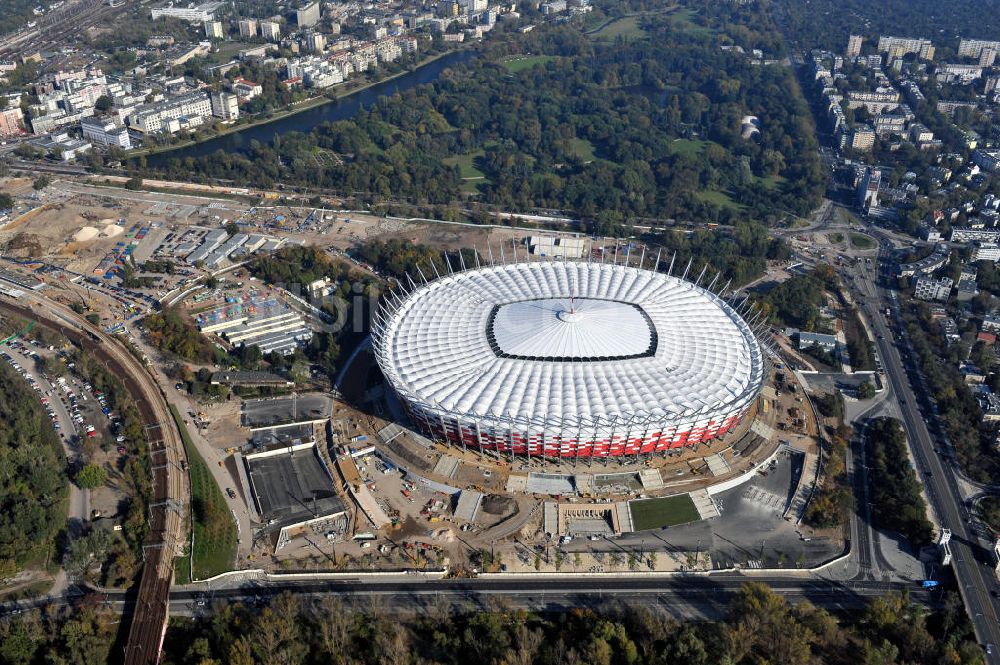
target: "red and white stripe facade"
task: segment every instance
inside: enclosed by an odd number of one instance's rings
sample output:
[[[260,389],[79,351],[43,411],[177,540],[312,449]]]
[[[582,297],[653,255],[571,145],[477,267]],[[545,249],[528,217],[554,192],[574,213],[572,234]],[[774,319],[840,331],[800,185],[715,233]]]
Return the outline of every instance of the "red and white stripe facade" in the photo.
[[[382,372],[415,424],[434,437],[471,450],[557,458],[613,457],[655,453],[708,441],[733,429],[753,408],[765,377],[764,356],[750,325],[718,295],[683,278],[631,266],[562,260],[494,265],[452,273],[386,299],[374,319],[373,348]]]

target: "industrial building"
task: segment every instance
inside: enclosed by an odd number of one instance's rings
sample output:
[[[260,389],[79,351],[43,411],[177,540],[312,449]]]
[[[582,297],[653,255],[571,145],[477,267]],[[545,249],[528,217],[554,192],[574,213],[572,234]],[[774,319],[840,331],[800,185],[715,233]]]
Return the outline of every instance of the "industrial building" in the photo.
[[[197,318],[199,329],[205,334],[217,334],[233,345],[256,346],[265,354],[273,352],[287,355],[312,338],[313,333],[302,316],[284,303],[272,298],[234,303],[222,308],[201,314]]]
[[[206,260],[209,255],[228,237],[228,232],[224,229],[219,228],[208,232],[200,245],[186,257],[186,261],[191,264]]]
[[[529,251],[533,254],[559,258],[580,258],[585,255],[587,247],[587,239],[583,237],[532,236],[528,240]]]

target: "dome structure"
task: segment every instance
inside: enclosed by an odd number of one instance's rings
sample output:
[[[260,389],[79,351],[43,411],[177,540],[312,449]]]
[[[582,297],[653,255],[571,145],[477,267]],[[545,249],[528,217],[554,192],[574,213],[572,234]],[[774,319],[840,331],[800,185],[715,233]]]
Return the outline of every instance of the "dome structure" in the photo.
[[[382,303],[373,334],[375,354],[384,376],[414,421],[432,436],[473,449],[520,455],[556,457],[611,457],[653,453],[709,440],[730,430],[750,411],[764,383],[764,353],[747,322],[718,295],[683,278],[632,266],[563,260],[495,265],[449,274]]]

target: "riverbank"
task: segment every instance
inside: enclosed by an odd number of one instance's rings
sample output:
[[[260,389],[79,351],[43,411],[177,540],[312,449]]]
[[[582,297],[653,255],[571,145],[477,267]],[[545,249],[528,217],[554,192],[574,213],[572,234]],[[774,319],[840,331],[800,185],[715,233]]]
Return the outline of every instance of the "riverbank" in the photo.
[[[159,158],[169,157],[169,153],[181,150],[237,133],[262,127],[323,106],[336,103],[376,86],[389,83],[404,76],[413,74],[447,56],[469,50],[471,48],[458,48],[428,56],[416,63],[413,67],[376,80],[366,82],[358,86],[339,90],[333,96],[323,95],[304,100],[290,108],[283,109],[265,118],[261,118],[249,123],[229,126],[199,140],[192,140],[152,149],[141,149],[129,152],[126,159],[131,160],[143,157],[155,156]]]

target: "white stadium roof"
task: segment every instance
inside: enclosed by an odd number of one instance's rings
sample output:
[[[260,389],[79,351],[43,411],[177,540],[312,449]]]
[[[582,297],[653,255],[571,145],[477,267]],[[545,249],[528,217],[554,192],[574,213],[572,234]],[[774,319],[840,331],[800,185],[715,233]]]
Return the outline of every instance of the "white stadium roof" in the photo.
[[[622,265],[561,261],[498,265],[456,273],[422,285],[383,311],[375,334],[377,355],[384,374],[401,396],[422,407],[467,418],[606,423],[618,420],[668,420],[746,405],[755,398],[763,379],[763,355],[751,329],[733,309],[714,293],[674,276]]]

